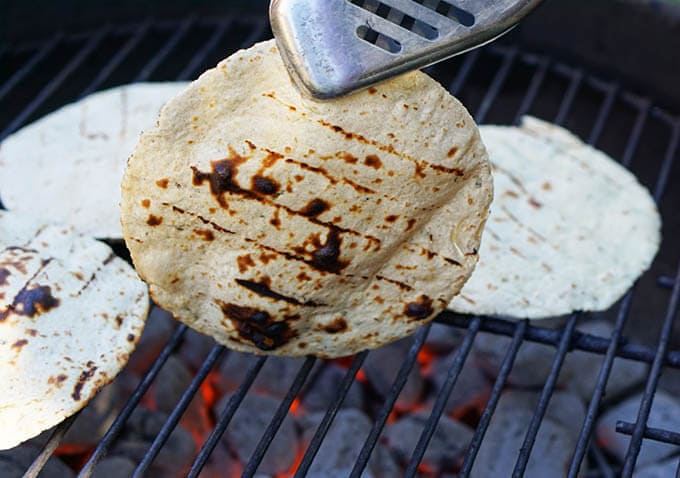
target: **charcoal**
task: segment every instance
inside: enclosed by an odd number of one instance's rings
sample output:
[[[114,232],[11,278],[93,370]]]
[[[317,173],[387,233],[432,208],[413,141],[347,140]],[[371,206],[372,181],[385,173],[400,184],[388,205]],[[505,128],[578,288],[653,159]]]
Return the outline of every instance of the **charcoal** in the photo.
[[[25,445],[19,445],[19,446],[9,450],[0,451],[0,477],[5,478],[21,478],[41,451],[31,446]],[[40,478],[70,478],[76,475],[62,461],[55,457],[51,457],[40,474]]]
[[[433,323],[431,326],[430,331],[424,345],[426,349],[439,354],[445,354],[450,352],[460,345],[463,339],[465,332],[464,330],[451,326],[438,323]]]
[[[122,456],[130,459],[135,463],[139,463],[160,431],[163,425],[167,420],[168,416],[159,411],[151,411],[144,408],[137,408],[132,414],[124,431],[111,450],[108,456]],[[148,475],[156,477],[177,476],[191,464],[197,453],[196,445],[190,433],[181,427],[176,427],[150,468]]]
[[[242,466],[238,463],[238,459],[233,458],[222,442],[219,442],[212,452],[199,476],[201,478],[215,478],[234,477],[241,476]],[[270,475],[258,474],[253,478],[272,478]]]
[[[336,397],[342,384],[342,382],[347,372],[346,370],[336,365],[328,364],[320,370],[317,376],[313,380],[309,379],[303,392],[302,406],[304,411],[321,411],[326,410]],[[363,387],[361,383],[355,380],[352,384],[341,406],[343,408],[355,408],[360,409],[363,407],[364,399]]]
[[[126,369],[139,375],[143,375],[149,368],[153,362],[158,356],[172,335],[177,324],[171,314],[157,306],[153,306],[146,322],[145,328],[139,340],[137,347],[131,356]]]
[[[202,334],[192,329],[188,329],[184,335],[183,341],[178,351],[178,355],[181,357],[185,364],[189,366],[192,371],[198,371],[212,349],[216,344],[215,340],[211,337]]]
[[[557,424],[563,427],[570,437],[577,439],[584,420],[586,412],[586,408],[585,404],[580,397],[573,393],[565,391],[555,391],[552,396],[548,405],[545,416]],[[540,391],[507,390],[503,393],[502,400],[504,405],[508,410],[513,408],[525,410],[533,413],[540,399]]]
[[[299,359],[271,356],[266,361],[259,373],[252,386],[250,391],[263,395],[267,395],[283,399],[287,393],[305,359]],[[230,393],[236,391],[244,380],[251,365],[259,359],[255,355],[236,352],[230,352],[222,361],[219,371],[219,378],[216,386],[222,394]],[[316,367],[320,366],[320,361],[317,361]]]
[[[469,427],[446,416],[442,416],[439,421],[423,458],[423,462],[439,471],[453,467],[463,455],[472,438],[473,432]],[[405,467],[408,463],[429,417],[429,413],[420,413],[409,414],[401,418],[394,423],[386,427],[384,436],[386,444],[394,451],[397,458]]]
[[[575,351],[567,355],[563,368],[562,376],[566,377],[567,387],[577,393],[586,401],[590,401],[594,391],[604,358],[602,355],[595,354],[582,351]],[[606,386],[606,396],[608,400],[614,399],[641,382],[646,378],[648,365],[644,363],[616,358]],[[600,321],[587,322],[578,326],[578,330],[593,335],[609,339],[613,330],[613,325],[608,322]]]
[[[381,397],[387,396],[408,353],[413,339],[407,338],[380,348],[371,352],[366,359],[363,366],[368,382]],[[416,362],[410,372],[406,382],[396,402],[395,407],[403,410],[412,408],[420,402],[425,388],[425,382],[421,373],[421,366]]]
[[[476,405],[490,392],[491,384],[486,376],[476,364],[473,357],[468,357],[466,362],[459,375],[455,385],[448,399],[445,410],[445,414],[450,414],[467,408]],[[443,358],[435,361],[432,367],[432,380],[435,386],[435,393],[430,401],[430,406],[434,401],[436,396],[444,385],[450,370],[456,357],[456,352],[453,352]]]
[[[370,431],[372,424],[369,418],[362,412],[356,409],[342,409],[337,414],[311,466],[308,477],[314,476],[319,478],[333,477],[344,478],[348,476]],[[362,474],[362,478],[391,478],[400,475],[399,468],[386,447],[378,444],[370,457],[367,468]],[[303,448],[307,448],[324,416],[323,412],[309,413],[299,419],[303,432]]]
[[[508,378],[508,383],[518,387],[538,387],[544,384],[549,374],[556,352],[555,347],[526,341],[521,345],[512,370]],[[508,337],[482,333],[475,340],[473,348],[473,355],[479,365],[490,378],[495,379],[500,369],[512,339]],[[556,327],[563,324],[563,319],[550,319],[541,322],[541,326]],[[568,377],[564,374],[560,374],[558,381],[559,385],[565,383]]]
[[[251,392],[244,398],[222,438],[224,445],[238,457],[242,463],[246,465],[280,404],[280,400],[268,396],[260,395]],[[258,469],[261,473],[274,475],[286,472],[293,466],[298,452],[298,443],[294,418],[289,414],[282,424],[265,455]],[[227,395],[218,404],[215,411],[216,415],[224,408],[231,396]]]
[[[630,437],[616,432],[616,424],[618,420],[635,423],[642,398],[642,394],[637,394],[620,403],[609,408],[598,420],[596,431],[598,440],[607,451],[622,462],[627,450]],[[680,401],[662,391],[656,391],[647,426],[673,430],[680,430]],[[644,440],[642,445],[637,463],[638,467],[657,462],[678,451],[676,446],[651,440]]]
[[[132,475],[136,467],[135,463],[129,459],[121,456],[106,457],[97,465],[92,475],[92,478],[113,478],[128,477]]]
[[[676,476],[676,471],[678,467],[678,457],[673,458],[659,463],[655,463],[644,467],[638,467],[635,471],[635,478],[667,478]]]

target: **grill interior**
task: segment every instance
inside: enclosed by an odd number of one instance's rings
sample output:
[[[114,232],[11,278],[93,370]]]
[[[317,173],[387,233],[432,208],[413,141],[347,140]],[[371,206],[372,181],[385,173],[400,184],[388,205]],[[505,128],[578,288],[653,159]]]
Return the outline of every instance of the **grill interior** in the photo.
[[[680,350],[672,351],[671,337],[680,299],[680,219],[676,207],[680,202],[680,188],[671,186],[680,179],[677,161],[680,133],[680,116],[673,115],[644,92],[629,91],[621,83],[592,75],[585,67],[565,64],[550,56],[525,51],[510,38],[431,68],[428,72],[460,98],[480,123],[514,124],[526,113],[563,125],[629,167],[653,193],[664,218],[664,242],[652,268],[616,306],[603,314],[576,314],[568,317],[561,328],[553,329],[541,324],[443,313],[436,322],[464,330],[464,340],[411,457],[405,476],[419,476],[419,465],[441,415],[478,334],[504,335],[512,339],[472,440],[460,468],[462,477],[469,474],[517,354],[525,343],[534,342],[554,346],[554,359],[529,427],[520,441],[513,476],[523,476],[565,358],[572,350],[583,350],[603,355],[600,373],[572,460],[569,476],[576,476],[584,457],[591,456],[588,477],[631,476],[644,439],[680,445],[680,434],[647,427],[647,419],[663,368],[680,368]],[[151,22],[104,28],[76,35],[60,34],[45,42],[12,47],[0,53],[0,140],[24,125],[65,104],[98,90],[136,81],[190,80],[234,51],[272,36],[265,18],[241,16],[237,18],[187,18],[181,21]],[[591,437],[613,363],[623,357],[651,365],[636,423],[618,423],[616,431],[632,436],[623,468],[615,469],[599,453]],[[170,356],[179,347],[188,328],[180,324],[85,464],[78,476],[88,477],[126,426],[126,422]],[[375,413],[372,428],[352,466],[351,477],[359,477],[366,466],[431,327],[426,325],[417,332],[382,408]],[[209,373],[221,361],[231,357],[218,345],[209,354],[134,474],[144,476]],[[316,362],[313,357],[305,360],[245,468],[242,476],[254,476],[269,446]],[[197,477],[267,359],[263,357],[253,364],[239,388],[217,418],[216,426],[196,457],[188,476]],[[341,404],[368,354],[363,352],[351,360],[339,392],[333,400],[293,476],[305,477]],[[74,417],[58,426],[26,476],[35,476],[58,446]],[[594,315],[608,318],[616,324],[610,337],[599,337],[578,332],[578,323]],[[118,252],[125,257],[124,247],[114,244]]]

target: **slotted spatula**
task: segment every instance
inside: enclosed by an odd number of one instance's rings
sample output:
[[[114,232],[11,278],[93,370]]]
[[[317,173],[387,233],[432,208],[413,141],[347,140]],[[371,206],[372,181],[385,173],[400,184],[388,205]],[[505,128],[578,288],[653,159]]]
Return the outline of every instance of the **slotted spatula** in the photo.
[[[485,44],[507,32],[539,4],[541,0],[290,0],[272,0],[270,7],[270,18],[272,29],[285,64],[298,87],[304,92],[321,99],[335,98],[405,72],[427,66]]]

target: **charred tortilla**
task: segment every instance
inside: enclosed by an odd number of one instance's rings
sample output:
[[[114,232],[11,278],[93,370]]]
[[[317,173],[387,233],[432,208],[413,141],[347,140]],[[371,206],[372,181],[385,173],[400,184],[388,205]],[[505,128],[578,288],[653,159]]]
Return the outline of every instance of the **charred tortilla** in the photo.
[[[480,261],[473,275],[451,305],[452,310],[464,313],[507,316],[519,318],[543,318],[567,314],[573,311],[598,311],[607,309],[621,297],[650,265],[659,247],[661,219],[651,195],[631,173],[603,153],[585,144],[566,130],[533,118],[525,118],[521,127],[482,126],[480,129],[493,165],[496,194],[480,252]]]
[[[85,406],[100,388],[110,382],[125,364],[142,331],[148,307],[147,288],[136,276],[131,267],[113,254],[107,245],[78,234],[70,227],[42,225],[22,215],[0,211],[0,362],[0,389],[0,449],[9,449],[55,425]]]
[[[273,40],[234,55],[207,72],[163,108],[157,128],[145,133],[134,151],[124,177],[122,211],[123,232],[139,274],[148,284],[155,300],[182,321],[235,350],[295,356],[312,354],[325,357],[341,356],[388,343],[409,334],[440,312],[465,282],[477,261],[477,252],[493,189],[487,156],[473,120],[461,104],[424,73],[412,73],[351,96],[331,102],[317,102],[302,97],[290,82]]]

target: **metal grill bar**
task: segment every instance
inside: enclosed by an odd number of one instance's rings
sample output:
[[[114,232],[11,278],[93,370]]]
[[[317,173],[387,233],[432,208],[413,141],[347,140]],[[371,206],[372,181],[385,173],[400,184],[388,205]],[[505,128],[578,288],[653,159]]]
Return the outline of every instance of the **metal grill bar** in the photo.
[[[475,115],[475,121],[482,123],[484,122],[489,111],[505,82],[509,74],[517,56],[517,48],[513,48],[503,54],[504,58],[501,66],[498,70],[491,84],[486,93],[482,102]]]
[[[116,69],[142,40],[147,34],[152,24],[149,20],[136,29],[136,32],[130,38],[123,47],[119,49],[101,70],[91,83],[83,91],[79,97],[81,99],[95,91]]]
[[[643,437],[664,443],[672,444],[680,446],[680,433],[670,431],[662,429],[650,427],[645,427],[643,431]],[[635,425],[636,424],[622,421],[618,421],[616,427],[616,432],[628,435],[632,435],[635,430]]]
[[[346,373],[342,383],[334,400],[327,410],[312,439],[295,474],[295,478],[301,478],[306,476],[336,415],[348,392],[353,383],[356,376],[367,356],[369,352],[365,351],[357,355]]]
[[[454,95],[458,95],[474,66],[480,56],[480,50],[474,50],[466,55],[462,64],[455,78],[449,86],[449,91]]]
[[[187,329],[185,325],[178,326],[173,335],[151,367],[145,374],[143,378],[122,409],[104,436],[99,442],[93,453],[88,460],[79,473],[77,478],[89,478],[92,474],[99,461],[104,457],[113,441],[119,436],[132,413],[139,403],[161,369],[170,356],[180,344]]]
[[[605,354],[612,340],[576,331],[571,343],[573,349],[596,353]],[[623,344],[617,351],[617,357],[629,359],[640,362],[653,363],[655,350],[638,344]],[[532,342],[555,346],[560,342],[560,331],[536,326],[528,326],[525,339]],[[516,331],[517,321],[486,317],[481,326],[481,331],[512,337]],[[472,319],[468,317],[458,315],[449,311],[445,311],[437,317],[436,322],[467,330]],[[668,352],[665,365],[680,369],[680,351]]]
[[[287,415],[291,405],[303,386],[316,360],[314,357],[308,357],[301,367],[294,381],[269,424],[251,457],[242,475],[243,478],[250,478],[254,476],[264,456],[280,427]]]
[[[619,84],[615,84],[606,88],[607,93],[603,104],[601,108],[594,126],[593,127],[590,135],[587,141],[589,145],[595,145],[598,141],[609,118],[612,108],[620,90]]]
[[[20,68],[0,87],[0,100],[22,80],[45,58],[61,43],[63,36],[62,34],[56,34],[51,40],[47,42]]]
[[[560,344],[547,379],[542,391],[539,401],[531,421],[517,460],[513,473],[513,477],[516,478],[523,476],[525,470],[540,426],[543,419],[553,392],[566,355],[569,350],[570,344],[576,323],[578,318],[578,313],[570,317],[561,335],[561,339]]]
[[[674,322],[680,303],[680,263],[679,263],[676,275],[674,288],[660,335],[657,352],[651,368],[644,394],[641,403],[633,432],[625,458],[622,474],[623,478],[632,477],[638,457],[652,405],[654,395],[657,387],[671,335]],[[658,188],[663,189],[663,185],[659,183]],[[675,149],[670,154],[675,156]]]
[[[462,467],[461,476],[469,476],[472,470],[476,458],[496,407],[513,366],[522,343],[527,329],[528,321],[522,321],[518,325],[510,345],[502,363],[500,370],[493,387],[492,391],[486,404],[475,433],[467,450]]]
[[[136,82],[140,82],[148,80],[153,73],[173,50],[194,24],[196,20],[195,16],[191,16],[183,21],[164,45],[150,60],[142,69],[134,80]]]
[[[226,430],[230,422],[268,357],[260,357],[249,369],[244,380],[235,394],[229,400],[225,407],[222,411],[213,430],[199,452],[186,478],[197,478],[205,465],[215,447]]]
[[[407,380],[408,376],[417,360],[417,356],[431,328],[431,323],[417,330],[414,340],[391,388],[365,442],[352,470],[349,478],[360,478],[367,464],[371,454],[397,399]]]
[[[553,122],[557,125],[563,126],[570,111],[574,100],[580,88],[584,77],[584,73],[582,69],[578,69],[571,76],[571,80],[568,88],[558,112]]]
[[[23,476],[23,478],[37,478],[44,467],[54,452],[58,447],[63,438],[80,414],[78,413],[67,418],[54,429],[45,445]]]
[[[176,406],[147,451],[135,471],[132,477],[139,478],[143,477],[145,473],[169,438],[171,433],[175,429],[177,425],[207,376],[226,349],[222,346],[216,345],[213,348],[186,390],[185,390]]]
[[[513,125],[519,125],[523,116],[528,113],[538,94],[547,74],[550,64],[550,60],[544,57],[539,60],[538,67],[534,73],[530,85],[513,121]]]
[[[63,83],[85,60],[91,54],[108,32],[109,28],[108,25],[95,34],[83,45],[79,51],[73,58],[40,92],[10,123],[0,134],[0,141],[4,140],[7,136],[17,130]]]
[[[188,65],[182,71],[177,78],[180,81],[188,81],[193,79],[193,75],[197,72],[203,61],[207,56],[216,46],[220,40],[233,24],[233,20],[218,26],[198,52],[196,56],[192,58]]]
[[[473,343],[480,326],[481,318],[475,318],[471,324],[463,342],[457,352],[456,356],[441,390],[437,396],[433,409],[427,420],[418,442],[414,450],[406,472],[405,476],[411,478],[415,477],[418,472],[418,467],[421,462],[443,412],[449,397],[455,385],[472,348]]]

